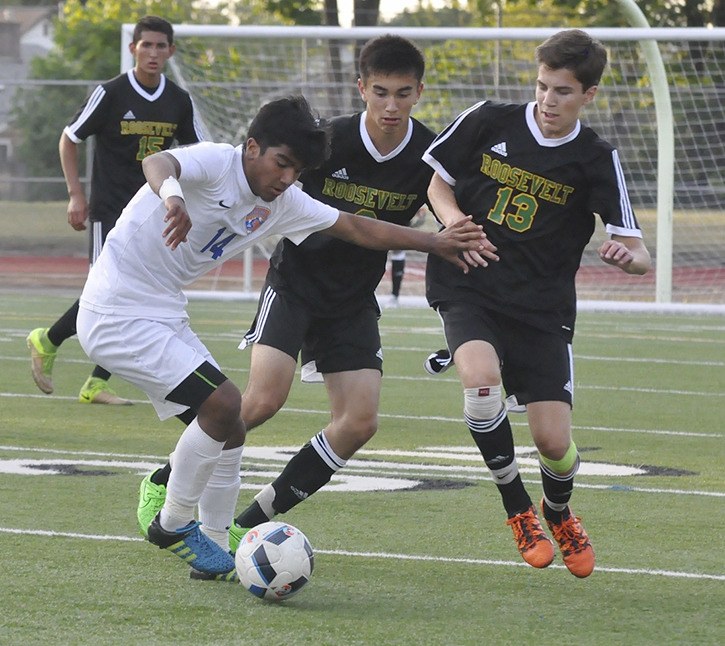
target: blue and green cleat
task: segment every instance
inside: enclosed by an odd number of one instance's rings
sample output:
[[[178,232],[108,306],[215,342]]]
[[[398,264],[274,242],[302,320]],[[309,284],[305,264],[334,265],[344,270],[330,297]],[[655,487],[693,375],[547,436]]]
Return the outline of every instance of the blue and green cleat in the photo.
[[[193,569],[206,574],[213,575],[227,574],[235,569],[235,561],[231,554],[223,549],[200,530],[200,523],[193,521],[181,528],[174,531],[168,531],[162,528],[157,515],[149,526],[147,540],[161,549],[165,549],[171,552],[190,565]]]

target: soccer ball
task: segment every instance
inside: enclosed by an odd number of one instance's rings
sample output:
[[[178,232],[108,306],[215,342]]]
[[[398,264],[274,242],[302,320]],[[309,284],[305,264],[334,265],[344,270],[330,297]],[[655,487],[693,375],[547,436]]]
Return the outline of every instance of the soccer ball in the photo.
[[[259,525],[249,530],[242,538],[235,556],[236,569],[241,584],[254,595],[262,599],[278,601],[287,599],[299,592],[309,580],[314,567],[314,557],[312,548],[306,536],[296,527],[282,522],[271,521]]]

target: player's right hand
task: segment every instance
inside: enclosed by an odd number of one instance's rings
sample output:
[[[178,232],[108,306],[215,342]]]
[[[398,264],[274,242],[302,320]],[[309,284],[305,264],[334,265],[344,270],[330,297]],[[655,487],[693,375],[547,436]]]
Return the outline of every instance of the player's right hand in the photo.
[[[88,215],[88,206],[85,195],[73,195],[69,198],[69,202],[67,208],[67,214],[68,222],[73,229],[77,231],[82,231],[86,229],[86,222]]]
[[[165,204],[167,211],[164,221],[169,223],[162,233],[162,237],[166,238],[165,244],[173,250],[180,244],[187,241],[187,235],[192,226],[192,222],[188,213],[183,199],[176,196],[171,196],[166,199]]]

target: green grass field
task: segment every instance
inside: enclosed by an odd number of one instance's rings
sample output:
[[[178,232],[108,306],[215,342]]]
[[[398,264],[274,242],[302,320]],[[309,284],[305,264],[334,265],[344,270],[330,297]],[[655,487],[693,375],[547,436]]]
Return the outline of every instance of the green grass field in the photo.
[[[75,297],[32,293],[0,293],[0,578],[0,644],[197,644],[430,645],[562,643],[585,644],[725,644],[725,504],[724,448],[725,318],[588,313],[580,315],[575,346],[576,374],[575,438],[584,458],[572,505],[589,532],[597,554],[597,570],[585,581],[569,575],[558,556],[551,568],[536,571],[520,561],[498,497],[461,419],[462,392],[452,372],[433,379],[421,370],[422,359],[442,342],[438,319],[429,309],[385,310],[381,323],[386,359],[379,432],[330,485],[283,517],[306,532],[316,551],[316,568],[308,588],[284,604],[263,603],[236,585],[189,581],[186,564],[140,540],[135,525],[136,492],[142,475],[165,461],[182,428],[177,420],[160,423],[140,391],[115,379],[118,392],[136,401],[135,407],[86,407],[75,400],[90,367],[75,339],[64,344],[55,369],[56,393],[43,396],[31,381],[25,337],[31,328],[52,322]],[[239,508],[278,473],[290,454],[324,426],[328,417],[324,386],[295,385],[285,410],[248,437]],[[235,349],[255,310],[252,303],[192,302],[192,324],[232,379],[243,388],[250,354]],[[524,416],[512,416],[523,476],[535,501],[541,496],[536,462]]]

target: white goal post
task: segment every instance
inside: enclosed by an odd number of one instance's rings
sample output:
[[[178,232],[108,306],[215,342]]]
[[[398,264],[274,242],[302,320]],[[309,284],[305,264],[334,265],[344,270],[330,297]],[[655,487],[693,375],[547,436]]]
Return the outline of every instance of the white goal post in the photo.
[[[583,120],[618,148],[624,167],[629,193],[655,261],[655,275],[633,278],[604,265],[594,254],[605,233],[600,225],[584,255],[577,281],[580,304],[611,305],[611,300],[627,301],[627,307],[648,309],[704,307],[706,311],[725,311],[725,100],[725,28],[594,28],[585,30],[607,45],[610,61],[595,101],[584,109]],[[357,51],[367,39],[393,31],[385,27],[356,28],[192,25],[174,25],[177,51],[170,61],[170,75],[190,92],[212,140],[241,143],[251,119],[264,101],[291,93],[302,93],[325,118],[362,109],[355,86]],[[532,100],[535,82],[534,47],[560,28],[394,28],[394,32],[411,39],[426,53],[425,92],[414,116],[438,131],[460,112],[483,98],[517,103]],[[122,26],[122,70],[133,66],[128,47],[134,25]],[[247,266],[244,292],[255,291],[253,271]],[[415,270],[414,254],[408,264]]]

